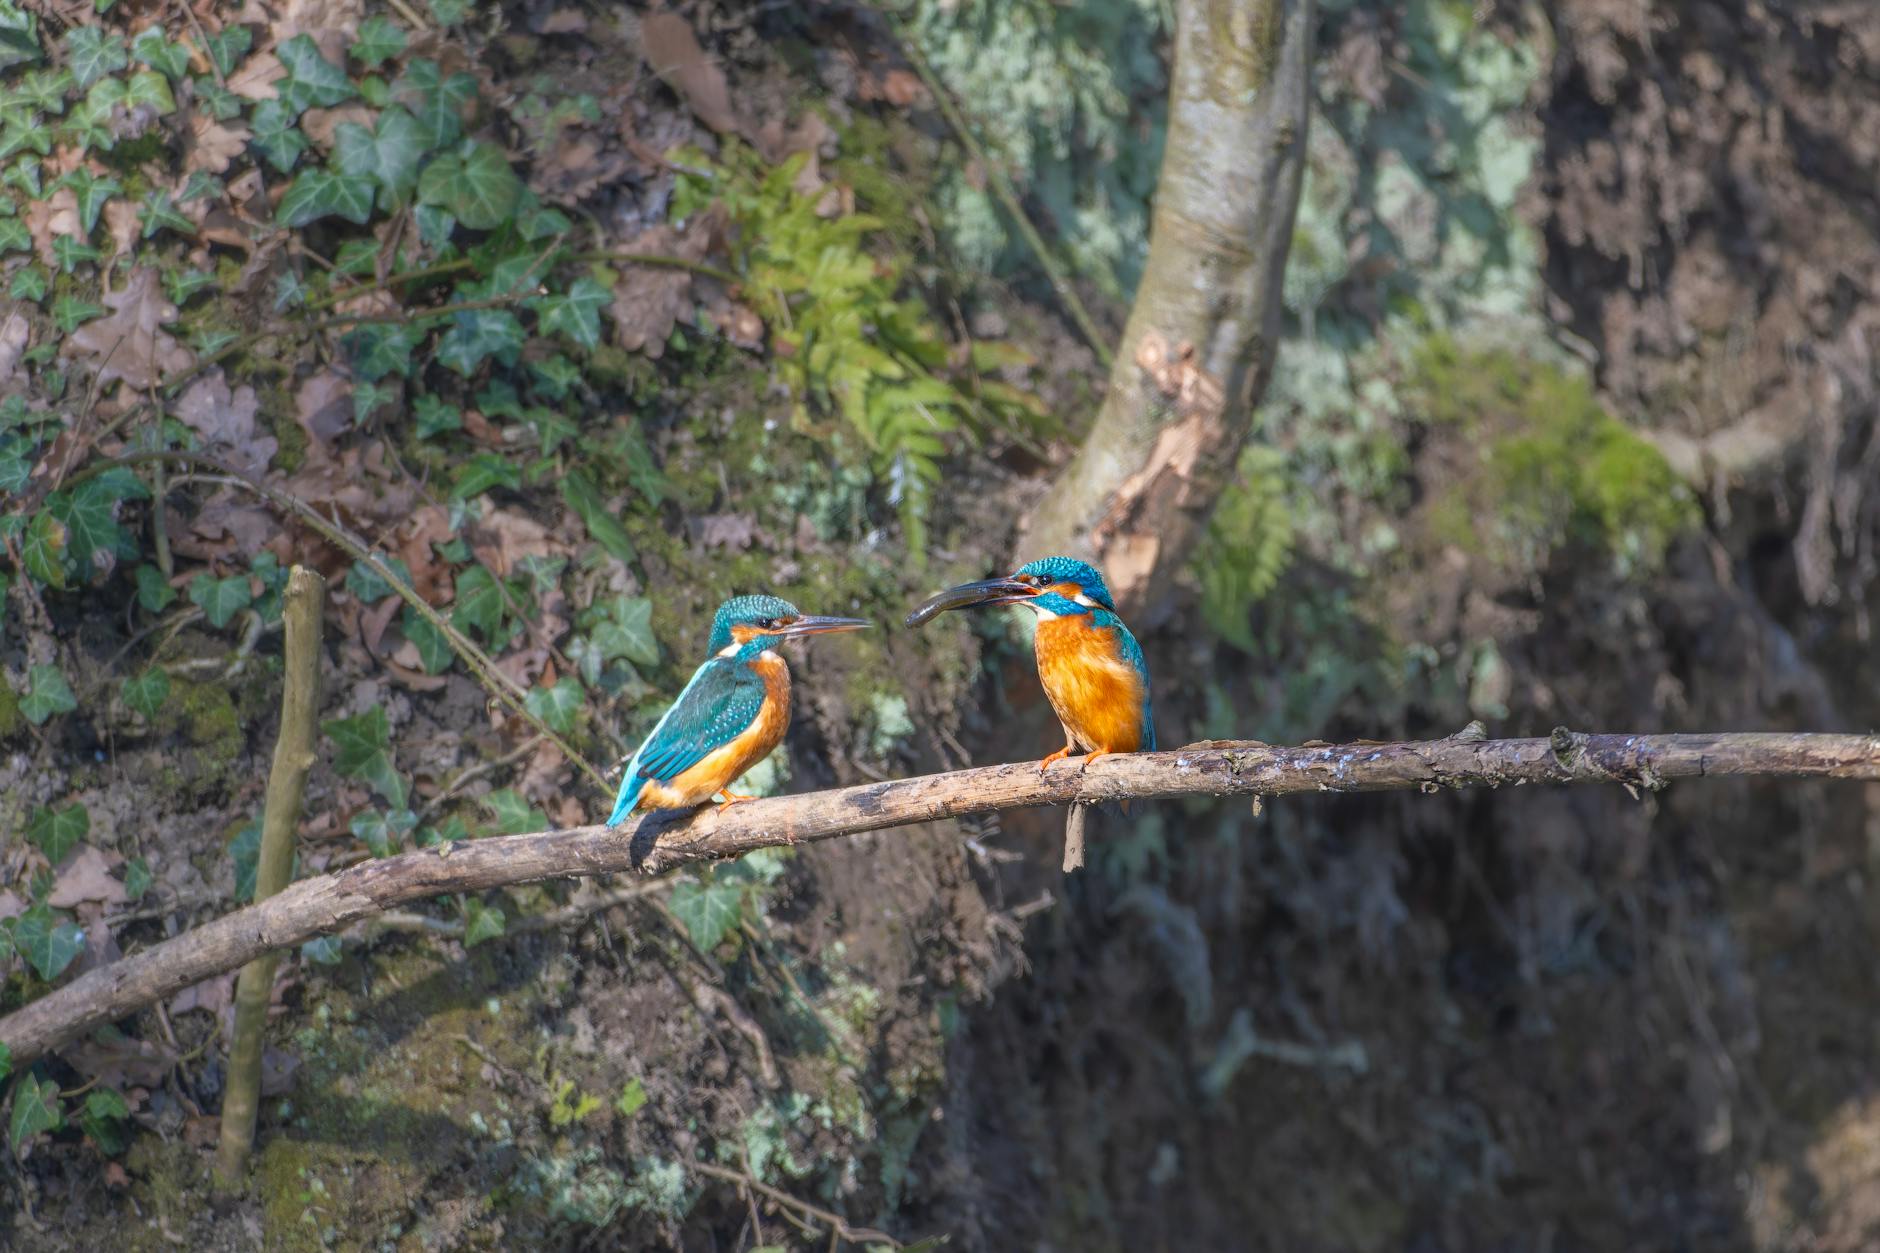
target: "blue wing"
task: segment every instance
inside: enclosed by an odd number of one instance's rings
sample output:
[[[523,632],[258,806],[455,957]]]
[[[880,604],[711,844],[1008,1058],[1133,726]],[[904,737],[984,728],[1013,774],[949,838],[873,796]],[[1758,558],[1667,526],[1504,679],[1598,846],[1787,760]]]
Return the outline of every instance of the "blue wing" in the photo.
[[[751,666],[734,658],[714,658],[700,667],[630,760],[608,825],[616,825],[632,810],[647,780],[670,782],[717,749],[733,741],[756,720],[766,696],[764,680]]]
[[[1141,732],[1140,751],[1155,751],[1157,746],[1153,721],[1150,678],[1145,657],[1138,642],[1118,616],[1101,608],[1092,611],[1097,627],[1114,627],[1119,651],[1124,659],[1141,676],[1143,689],[1143,702],[1141,710]]]

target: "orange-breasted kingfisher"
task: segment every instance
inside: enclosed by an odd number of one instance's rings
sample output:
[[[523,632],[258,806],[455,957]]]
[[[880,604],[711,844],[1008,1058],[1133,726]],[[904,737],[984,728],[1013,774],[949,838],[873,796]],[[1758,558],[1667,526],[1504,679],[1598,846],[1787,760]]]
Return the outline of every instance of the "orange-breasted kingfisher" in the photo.
[[[1114,603],[1101,573],[1088,563],[1065,557],[1048,557],[1028,563],[1009,576],[959,585],[935,595],[907,617],[907,626],[918,626],[943,611],[973,606],[1021,604],[1039,617],[1034,644],[1037,669],[1045,692],[1063,728],[1067,745],[1040,761],[1040,770],[1081,750],[1088,753],[1085,764],[1107,754],[1155,750],[1149,671],[1140,645],[1115,612]]]
[[[630,760],[608,826],[616,825],[637,808],[662,809],[693,808],[722,793],[727,805],[752,798],[728,792],[729,785],[770,754],[782,740],[791,717],[791,681],[788,666],[773,646],[787,639],[822,633],[857,630],[872,625],[863,619],[805,615],[787,601],[766,595],[744,595],[727,600],[716,613],[708,645],[711,656],[697,671]]]

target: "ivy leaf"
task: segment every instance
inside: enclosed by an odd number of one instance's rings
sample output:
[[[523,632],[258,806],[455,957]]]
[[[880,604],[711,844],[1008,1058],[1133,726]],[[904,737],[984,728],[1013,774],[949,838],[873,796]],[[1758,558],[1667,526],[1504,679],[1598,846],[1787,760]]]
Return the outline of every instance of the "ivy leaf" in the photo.
[[[494,357],[505,365],[513,365],[526,339],[526,334],[520,321],[505,309],[457,311],[453,316],[453,325],[439,341],[435,354],[436,361],[467,377],[487,358]]]
[[[401,616],[401,628],[406,638],[417,649],[423,670],[428,674],[439,674],[448,669],[452,663],[454,655],[443,633],[429,620],[418,613],[411,605],[407,604]]]
[[[522,192],[522,184],[502,151],[489,143],[471,142],[458,152],[438,156],[426,167],[418,181],[418,195],[422,203],[439,206],[453,214],[463,225],[479,230],[492,230],[512,217]]]
[[[212,627],[219,629],[227,625],[235,615],[252,604],[252,593],[248,578],[244,573],[218,579],[205,570],[191,581],[188,591],[191,602],[202,609],[206,618]]]
[[[344,174],[373,178],[378,185],[380,209],[390,211],[407,200],[414,184],[418,162],[427,146],[423,130],[411,114],[402,108],[395,106],[381,113],[372,132],[355,123],[343,123],[336,130],[335,163]]]
[[[366,781],[395,808],[403,808],[406,800],[406,784],[396,770],[389,744],[389,725],[383,707],[376,706],[366,712],[349,718],[328,721],[322,724],[323,732],[334,740],[337,749],[334,761],[334,769],[342,775]]]
[[[51,588],[61,589],[66,585],[63,557],[67,542],[66,528],[46,509],[34,515],[27,527],[22,542],[22,561],[29,574]]]
[[[557,733],[566,734],[572,729],[584,702],[585,694],[579,681],[571,676],[563,676],[552,688],[534,687],[526,695],[524,703],[527,709]]]
[[[43,54],[38,44],[36,15],[10,3],[0,4],[0,71],[38,59]],[[0,1077],[4,1077],[5,1071],[0,1069]]]
[[[142,857],[136,857],[126,863],[125,889],[128,900],[134,902],[140,899],[154,882],[154,877],[146,859]]]
[[[342,942],[339,936],[320,936],[306,942],[301,946],[300,952],[304,958],[322,965],[334,965],[339,962],[342,951]]]
[[[600,310],[611,301],[611,292],[594,279],[583,277],[576,280],[564,294],[534,298],[527,303],[539,313],[539,332],[545,334],[564,333],[582,348],[591,350],[599,345],[601,331]]]
[[[396,592],[395,586],[368,563],[361,561],[350,566],[344,579],[345,587],[364,604],[373,604]],[[411,579],[409,568],[402,559],[395,557],[379,558],[404,585],[409,586]]]
[[[110,197],[122,191],[122,185],[115,179],[108,176],[102,178],[96,177],[88,167],[79,166],[60,180],[60,185],[73,191],[83,232],[88,236],[95,227],[103,205]]]
[[[132,41],[131,53],[137,59],[166,75],[171,79],[180,82],[188,71],[189,61],[188,51],[181,44],[169,42],[160,26],[153,25],[140,32]]]
[[[224,77],[230,76],[252,46],[253,34],[247,26],[230,23],[220,31],[207,36],[206,41],[208,54]]]
[[[56,811],[44,806],[36,808],[27,826],[27,838],[43,851],[49,863],[55,866],[62,862],[76,844],[83,840],[90,831],[89,815],[84,805],[76,803]]]
[[[520,472],[498,454],[482,453],[474,456],[464,465],[450,493],[451,500],[469,499],[498,486],[514,490],[521,486]]]
[[[414,218],[419,228],[420,238],[425,245],[434,249],[440,249],[448,243],[455,226],[455,219],[447,212],[435,206],[419,205],[414,211]]]
[[[12,937],[15,948],[31,964],[42,981],[50,982],[67,968],[84,948],[84,932],[76,925],[44,904],[32,906],[13,921]]]
[[[257,882],[258,862],[262,829],[260,819],[256,818],[245,825],[229,843],[228,849],[233,865],[235,885],[234,894],[238,903],[253,900]]]
[[[287,228],[297,228],[330,215],[337,215],[362,226],[370,220],[374,199],[374,182],[369,177],[339,173],[322,168],[303,171],[288,188],[277,209],[277,221]]]
[[[114,471],[88,480],[68,492],[56,493],[48,498],[47,507],[66,528],[67,553],[84,576],[89,577],[94,563],[94,554],[101,552],[112,555],[136,552],[125,541],[116,519],[120,501],[146,497],[149,491],[136,476],[127,471],[121,475]]]
[[[544,811],[532,808],[516,790],[507,788],[487,794],[481,802],[491,813],[495,820],[498,834],[518,834],[544,830],[550,825]]]
[[[658,664],[659,650],[651,624],[652,602],[648,597],[623,597],[615,597],[611,607],[611,622],[603,625],[610,625],[618,631],[618,636],[609,636],[609,645],[618,644],[618,655],[638,665],[649,667]]]
[[[344,337],[343,344],[348,352],[355,375],[365,382],[376,382],[390,374],[408,378],[414,364],[418,346],[424,338],[423,330],[413,325],[380,323],[361,326]]]
[[[41,725],[54,715],[74,711],[77,707],[76,698],[61,671],[55,665],[39,664],[29,668],[29,692],[19,700],[19,709],[34,726]]]
[[[452,625],[461,629],[475,629],[490,637],[503,620],[505,606],[502,591],[494,575],[485,567],[476,564],[460,572],[455,578],[455,602],[451,614]]]
[[[37,1080],[30,1073],[22,1076],[13,1089],[9,1138],[11,1147],[16,1151],[38,1133],[58,1130],[63,1124],[58,1083],[51,1079]]]
[[[140,675],[126,680],[122,687],[122,696],[127,706],[147,719],[154,717],[169,695],[171,683],[166,671],[159,666],[151,666]]]
[[[405,31],[381,15],[374,15],[360,24],[355,40],[350,49],[350,56],[372,70],[404,51],[407,43]]]
[[[457,407],[442,400],[434,394],[427,394],[418,398],[414,406],[414,411],[417,421],[416,434],[419,439],[429,439],[440,434],[461,429],[462,425],[461,411]]]
[[[152,613],[159,613],[175,600],[177,593],[164,577],[158,568],[152,565],[143,564],[136,567],[134,574],[137,590],[137,601],[143,608]]]
[[[388,814],[375,810],[367,810],[355,816],[350,825],[351,832],[363,842],[376,858],[391,856],[401,849],[404,836],[416,827],[416,816],[410,809],[397,809]]]
[[[275,51],[287,75],[275,84],[277,95],[296,116],[308,107],[331,107],[352,98],[356,93],[344,70],[327,61],[309,35],[300,34],[279,45]]]
[[[36,303],[43,299],[49,288],[49,278],[45,270],[39,265],[29,263],[14,274],[9,290],[9,296],[14,299],[24,300]],[[9,251],[9,237],[5,228],[10,223],[25,228],[17,219],[0,220],[0,252]]]
[[[24,222],[17,218],[0,218],[0,253],[29,251],[33,245],[30,231]],[[25,297],[36,301],[45,295],[42,272],[40,286],[36,295]],[[16,278],[13,294],[15,298],[21,298],[20,284]]]
[[[408,108],[423,128],[427,147],[434,148],[453,142],[462,134],[464,108],[476,97],[477,86],[474,77],[462,71],[444,77],[436,61],[421,58],[411,62],[404,73],[392,86],[392,96]]]
[[[694,945],[703,952],[710,952],[743,920],[744,888],[736,883],[721,882],[714,878],[703,882],[695,879],[681,881],[673,887],[668,900],[669,907],[685,926]]]
[[[581,518],[591,538],[607,552],[624,563],[631,563],[636,555],[634,545],[621,524],[606,507],[595,485],[582,471],[570,469],[563,478],[559,487],[564,500]]]
[[[104,76],[123,68],[129,63],[123,37],[96,26],[74,25],[67,31],[63,41],[66,51],[66,63],[77,87],[83,89]]]
[[[0,495],[9,496],[23,490],[31,477],[32,463],[13,449],[0,453]],[[4,589],[4,584],[0,584],[0,589]]]
[[[309,141],[295,125],[296,117],[278,98],[260,102],[255,108],[250,121],[253,143],[280,173],[290,172],[298,158],[309,146]],[[183,198],[186,202],[191,197],[186,193]]]
[[[473,898],[464,901],[464,943],[466,948],[472,947],[484,941],[501,937],[506,931],[506,919],[502,909]]]
[[[126,1141],[123,1123],[129,1116],[128,1104],[118,1092],[107,1088],[94,1089],[87,1095],[77,1120],[81,1129],[104,1154],[114,1156],[124,1149]]]
[[[126,103],[133,106],[147,106],[159,116],[165,116],[176,111],[176,104],[167,77],[154,70],[145,70],[133,75],[127,84]]]
[[[158,191],[145,199],[139,210],[139,218],[143,225],[142,238],[147,240],[160,230],[167,228],[184,235],[193,236],[196,230],[194,223],[175,208],[169,191]]]

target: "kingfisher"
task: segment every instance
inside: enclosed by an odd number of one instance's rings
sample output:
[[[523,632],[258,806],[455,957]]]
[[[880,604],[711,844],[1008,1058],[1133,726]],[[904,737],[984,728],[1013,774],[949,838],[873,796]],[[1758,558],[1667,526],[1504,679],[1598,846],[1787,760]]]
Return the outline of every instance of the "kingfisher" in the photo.
[[[948,610],[980,605],[1022,604],[1038,616],[1034,653],[1041,684],[1063,728],[1067,744],[1038,763],[1041,771],[1081,750],[1087,753],[1084,764],[1109,754],[1154,750],[1156,746],[1147,666],[1140,645],[1116,613],[1112,596],[1100,571],[1083,561],[1051,556],[1027,563],[1008,576],[960,585],[937,594],[906,617],[906,624],[913,628]]]
[[[859,630],[872,624],[862,619],[805,615],[787,601],[768,595],[744,595],[727,600],[716,613],[708,645],[710,654],[631,758],[607,826],[615,826],[636,809],[691,809],[722,793],[721,809],[752,797],[729,792],[728,786],[771,753],[782,739],[791,717],[791,680],[788,666],[773,646],[784,640],[815,634]]]

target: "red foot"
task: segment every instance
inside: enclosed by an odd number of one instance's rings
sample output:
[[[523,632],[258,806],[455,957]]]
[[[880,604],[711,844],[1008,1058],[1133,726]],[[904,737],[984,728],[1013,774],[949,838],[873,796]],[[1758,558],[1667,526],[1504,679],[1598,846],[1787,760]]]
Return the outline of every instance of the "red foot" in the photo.
[[[736,804],[743,803],[759,799],[754,795],[734,793],[728,790],[721,789],[720,794],[726,798],[717,807],[717,811],[721,812]]]
[[[1089,765],[1093,763],[1098,759],[1105,756],[1112,755],[1111,750],[1099,750],[1089,753],[1084,759],[1083,768],[1087,769]]]
[[[1066,759],[1071,753],[1071,748],[1067,746],[1049,755],[1040,762],[1038,767],[1041,774],[1047,771],[1049,766],[1058,761]]]

